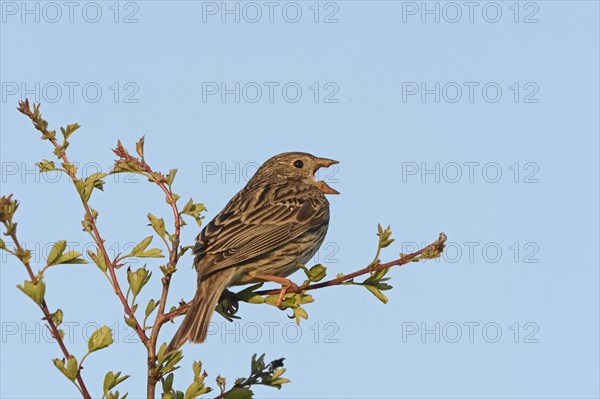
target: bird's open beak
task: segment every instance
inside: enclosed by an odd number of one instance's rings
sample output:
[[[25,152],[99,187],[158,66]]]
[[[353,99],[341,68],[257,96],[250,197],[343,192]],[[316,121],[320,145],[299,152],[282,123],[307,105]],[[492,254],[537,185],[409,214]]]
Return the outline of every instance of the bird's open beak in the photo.
[[[316,173],[318,169],[322,168],[322,167],[326,168],[338,163],[338,161],[330,159],[324,158],[318,158],[316,164],[314,172]],[[316,181],[315,184],[316,187],[325,194],[340,194],[338,191],[332,188],[323,181]]]

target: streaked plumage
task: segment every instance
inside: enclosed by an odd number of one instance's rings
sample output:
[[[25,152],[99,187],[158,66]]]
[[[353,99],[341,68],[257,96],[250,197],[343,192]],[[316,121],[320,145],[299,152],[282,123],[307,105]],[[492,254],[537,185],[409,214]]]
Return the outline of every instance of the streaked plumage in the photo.
[[[206,338],[207,329],[212,315],[223,290],[230,286],[247,284],[271,279],[264,276],[286,277],[298,270],[298,263],[303,264],[311,259],[323,242],[329,224],[329,204],[324,194],[338,194],[323,182],[315,182],[314,173],[321,167],[327,167],[338,162],[298,152],[281,154],[273,157],[264,163],[244,188],[233,197],[225,207],[198,235],[193,252],[195,256],[194,264],[198,273],[198,289],[184,320],[169,347],[174,350],[186,341],[203,342]]]

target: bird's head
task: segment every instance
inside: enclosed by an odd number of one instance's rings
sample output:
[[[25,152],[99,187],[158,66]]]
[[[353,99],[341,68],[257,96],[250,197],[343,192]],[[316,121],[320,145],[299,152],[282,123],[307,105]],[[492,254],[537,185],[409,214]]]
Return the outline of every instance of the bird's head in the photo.
[[[289,152],[274,156],[261,165],[249,183],[250,185],[258,183],[273,181],[292,181],[312,185],[321,191],[326,194],[339,194],[339,192],[329,186],[323,181],[315,181],[315,174],[319,168],[325,167],[325,168],[338,163],[338,161],[325,158],[320,158],[310,154],[301,152]]]

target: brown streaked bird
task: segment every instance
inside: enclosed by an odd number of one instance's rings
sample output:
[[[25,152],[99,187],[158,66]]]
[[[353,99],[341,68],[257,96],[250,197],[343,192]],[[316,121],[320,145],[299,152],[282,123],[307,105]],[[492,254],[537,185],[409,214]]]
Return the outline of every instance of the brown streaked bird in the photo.
[[[298,264],[303,264],[311,259],[323,242],[329,224],[329,203],[324,194],[340,194],[322,181],[316,181],[314,174],[320,167],[328,167],[339,162],[334,160],[316,157],[308,153],[290,152],[277,155],[266,161],[242,190],[235,195],[224,208],[198,235],[193,252],[195,256],[194,265],[198,274],[197,290],[183,321],[169,346],[169,351],[178,348],[187,341],[198,343],[205,341],[210,320],[221,294],[227,287],[265,281],[275,282],[282,285],[282,292],[278,302],[280,306],[286,289],[295,285],[287,277],[299,269]]]

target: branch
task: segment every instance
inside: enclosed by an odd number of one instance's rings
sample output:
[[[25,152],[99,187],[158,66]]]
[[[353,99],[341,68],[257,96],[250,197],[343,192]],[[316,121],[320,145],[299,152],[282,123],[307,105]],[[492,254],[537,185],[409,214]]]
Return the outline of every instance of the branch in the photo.
[[[137,320],[120,287],[115,271],[116,264],[110,260],[102,238],[98,230],[95,220],[94,214],[84,198],[80,196],[86,215],[86,219],[89,223],[95,240],[105,260],[111,278],[111,282],[115,293],[120,300],[126,313],[130,319],[136,320],[135,332],[146,346],[149,339],[146,334],[141,325]],[[43,119],[39,110],[40,105],[34,105],[33,112],[30,108],[29,101],[27,100],[19,102],[18,110],[32,120],[34,127],[42,133],[42,138],[47,139],[52,143],[55,148],[55,154],[64,162],[63,166],[71,165],[65,153],[66,145],[59,145],[55,138],[55,132],[48,130],[48,122]],[[74,168],[65,167],[65,171],[71,178],[74,184],[78,181]]]
[[[444,233],[440,233],[438,240],[430,244],[424,248],[410,254],[404,255],[397,259],[386,263],[382,263],[378,260],[366,267],[349,274],[340,276],[324,282],[316,283],[306,286],[294,286],[287,288],[286,293],[299,293],[312,290],[349,283],[356,277],[396,266],[402,266],[408,263],[436,257],[443,251],[447,237]],[[164,315],[170,320],[184,313],[188,310],[190,304],[183,304],[176,309]],[[270,295],[276,295],[281,293],[281,288],[279,289],[264,290],[252,292],[261,296]],[[234,297],[236,293],[231,293]]]
[[[166,240],[162,237],[169,251],[169,262],[164,270],[164,275],[161,280],[162,286],[161,296],[159,302],[156,319],[152,329],[148,344],[148,355],[147,360],[148,370],[147,395],[150,399],[155,397],[155,388],[160,376],[154,370],[156,366],[156,347],[160,330],[168,319],[165,319],[164,312],[168,295],[172,273],[176,270],[176,266],[179,259],[179,254],[180,236],[182,224],[182,220],[176,203],[177,199],[173,193],[169,183],[169,187],[165,184],[166,180],[162,174],[154,172],[149,165],[145,162],[143,149],[144,137],[142,137],[138,143],[137,148],[141,161],[129,156],[119,141],[116,153],[121,156],[121,160],[137,162],[144,173],[163,191],[172,210],[174,219],[174,233],[172,237],[171,247],[169,248]]]
[[[286,370],[283,363],[285,359],[278,359],[265,364],[264,358],[264,354],[259,357],[255,354],[252,358],[251,363],[251,375],[246,378],[239,378],[229,390],[225,390],[226,380],[221,377],[217,377],[217,384],[221,390],[221,393],[213,399],[223,399],[228,396],[244,398],[249,398],[253,397],[253,393],[249,388],[256,385],[261,385],[268,386],[280,389],[282,385],[290,382],[289,379],[282,377]]]
[[[44,314],[44,318],[48,323],[48,327],[52,335],[56,340],[62,352],[66,359],[70,358],[71,355],[65,345],[58,328],[53,319],[45,300],[44,300],[38,305]],[[10,229],[5,220],[1,221],[7,229],[16,249],[16,253],[24,253],[25,251],[20,244],[14,228]],[[79,370],[77,370],[76,380],[79,385],[77,387],[85,399],[92,399],[86,387]],[[29,262],[17,256],[25,267],[34,285],[37,285],[38,280],[33,271]],[[11,202],[11,194],[7,197],[3,197],[1,202],[2,202],[0,207],[4,207],[5,203]]]

